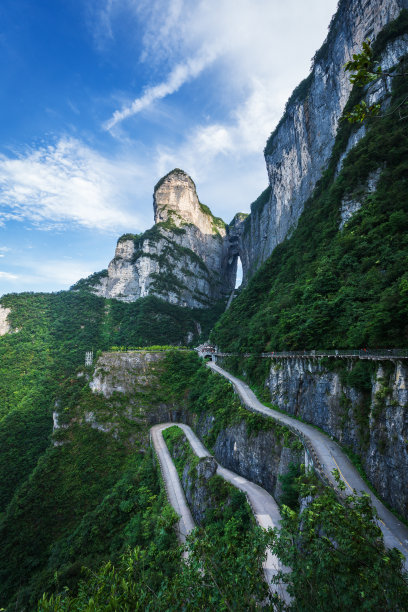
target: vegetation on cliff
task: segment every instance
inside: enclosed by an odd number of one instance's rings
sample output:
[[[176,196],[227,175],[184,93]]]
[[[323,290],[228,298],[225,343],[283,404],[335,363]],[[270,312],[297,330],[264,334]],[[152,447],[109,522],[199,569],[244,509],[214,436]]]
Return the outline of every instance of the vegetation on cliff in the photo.
[[[367,120],[367,134],[350,152],[344,160],[341,171],[337,173],[339,160],[353,128],[346,122],[342,122],[329,166],[308,202],[293,234],[278,246],[217,323],[212,336],[213,342],[227,351],[260,352],[267,350],[293,349],[380,347],[407,347],[408,279],[406,268],[408,249],[408,193],[406,177],[408,169],[408,145],[407,118],[398,121],[392,115]],[[342,203],[350,200],[361,202],[362,206],[340,231]],[[391,105],[399,104],[408,94],[408,80],[396,77],[394,83]],[[374,192],[367,188],[367,183],[376,171],[380,175]],[[354,105],[355,99],[351,98],[346,111]]]

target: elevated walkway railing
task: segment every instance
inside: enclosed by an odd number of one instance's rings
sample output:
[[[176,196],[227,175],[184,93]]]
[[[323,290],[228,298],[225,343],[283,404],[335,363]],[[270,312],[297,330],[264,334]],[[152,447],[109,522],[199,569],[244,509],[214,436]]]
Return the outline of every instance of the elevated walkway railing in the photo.
[[[286,358],[300,358],[309,359],[325,357],[332,358],[380,360],[385,360],[408,359],[408,349],[364,349],[350,350],[352,349],[339,350],[333,349],[334,350],[290,351],[279,351],[259,353],[227,353],[215,351],[213,354],[217,357],[239,356],[246,357],[254,357],[259,356],[265,358],[277,359]]]

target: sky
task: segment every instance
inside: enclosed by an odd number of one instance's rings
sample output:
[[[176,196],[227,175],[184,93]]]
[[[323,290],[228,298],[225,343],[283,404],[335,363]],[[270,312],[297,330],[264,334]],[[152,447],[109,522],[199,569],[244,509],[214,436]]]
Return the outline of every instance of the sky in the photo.
[[[268,184],[262,149],[283,112],[285,103],[294,87],[309,74],[312,56],[323,42],[338,0],[158,0],[2,0],[0,7],[0,294],[24,291],[57,291],[68,288],[76,281],[106,267],[113,256],[117,238],[123,233],[144,231],[153,224],[152,193],[157,180],[176,166],[186,171],[195,180],[199,198],[228,223],[237,211],[249,212],[251,204]]]

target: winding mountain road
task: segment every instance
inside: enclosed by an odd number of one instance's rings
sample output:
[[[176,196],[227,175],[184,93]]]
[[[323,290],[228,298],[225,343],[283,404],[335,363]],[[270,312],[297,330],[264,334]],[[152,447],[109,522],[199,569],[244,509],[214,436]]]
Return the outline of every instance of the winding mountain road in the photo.
[[[199,458],[210,457],[211,455],[189,426],[181,423],[164,423],[151,427],[151,439],[160,464],[170,503],[180,517],[178,529],[179,540],[184,543],[187,535],[191,532],[195,525],[182,488],[177,472],[166,444],[163,438],[162,432],[169,427],[177,426],[183,430],[194,452]],[[217,464],[217,474],[245,493],[258,524],[265,529],[279,526],[281,517],[278,506],[272,496],[261,487],[225,468]],[[263,566],[266,581],[268,585],[279,570],[287,571],[276,556],[268,550],[266,559]],[[272,592],[277,592],[284,601],[289,602],[289,597],[283,584],[270,586]]]
[[[272,418],[300,431],[305,439],[314,450],[320,463],[327,480],[336,488],[336,483],[331,471],[337,468],[346,487],[346,491],[351,493],[354,489],[358,492],[365,492],[370,496],[372,504],[377,509],[379,520],[379,526],[383,534],[385,544],[389,548],[397,548],[405,557],[405,566],[408,570],[408,528],[396,518],[372,492],[351,462],[336,442],[312,426],[263,405],[256,397],[249,386],[213,362],[208,362],[207,365],[215,372],[223,376],[231,382],[246,408]]]

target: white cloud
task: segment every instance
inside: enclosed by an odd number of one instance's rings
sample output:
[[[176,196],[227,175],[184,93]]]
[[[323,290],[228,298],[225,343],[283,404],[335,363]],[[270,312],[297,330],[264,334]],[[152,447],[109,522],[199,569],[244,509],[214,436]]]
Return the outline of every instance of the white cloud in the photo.
[[[247,0],[159,0],[117,0],[114,7],[110,4],[109,12],[114,18],[114,8],[136,18],[144,33],[141,59],[153,65],[160,63],[173,65],[167,77],[157,85],[149,88],[130,105],[115,112],[108,123],[110,127],[145,108],[158,98],[162,98],[175,92],[186,82],[199,75],[207,65],[217,59],[221,87],[218,93],[220,97],[231,96],[231,111],[237,98],[250,98],[253,94],[253,84],[262,81],[268,90],[274,85],[275,95],[269,101],[275,111],[281,111],[285,100],[301,78],[307,76],[309,59],[323,41],[330,18],[336,7],[337,0],[310,0],[306,3],[298,0]]]
[[[159,98],[163,100],[195,78],[202,89],[202,98],[211,100],[212,114],[205,115],[198,104],[195,125],[186,130],[181,126],[174,141],[157,146],[156,167],[158,176],[177,166],[189,172],[198,183],[212,185],[209,191],[218,214],[226,214],[225,185],[239,197],[239,208],[248,210],[249,204],[268,183],[262,153],[268,137],[281,116],[286,101],[294,87],[308,74],[311,57],[323,42],[331,16],[336,8],[337,0],[284,0],[206,0],[117,0],[116,7],[127,11],[128,18],[135,18],[144,33],[141,59],[157,70],[168,67],[167,76],[156,85],[148,88],[130,104],[115,112],[105,125],[117,138],[120,122],[121,138],[126,130],[131,138],[132,126],[125,119],[147,108]],[[189,70],[187,58],[210,57],[211,61],[201,63],[196,70]],[[164,114],[166,123],[163,127],[165,135],[171,120]],[[229,208],[232,215],[235,200],[231,198]],[[211,64],[211,71],[203,72]],[[244,206],[244,196],[249,198]],[[215,185],[216,175],[220,181]]]
[[[6,219],[27,220],[42,229],[51,229],[60,228],[69,223],[74,225],[106,231],[118,232],[120,229],[139,228],[146,225],[146,219],[143,211],[136,212],[134,205],[134,196],[138,191],[143,193],[145,182],[143,170],[133,158],[110,159],[72,138],[63,138],[55,144],[46,146],[36,150],[31,149],[15,158],[0,156],[0,218]]]
[[[18,276],[10,273],[5,272],[0,270],[0,278],[7,280],[14,280],[19,278]]]
[[[165,81],[155,86],[147,88],[141,97],[137,98],[129,105],[120,110],[115,111],[110,119],[104,124],[104,128],[109,131],[117,124],[125,119],[138,113],[150,106],[154,102],[178,91],[180,87],[190,80],[196,77],[213,61],[214,57],[210,52],[190,59],[183,63],[179,64],[174,67]]]

